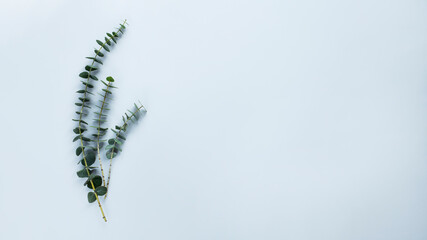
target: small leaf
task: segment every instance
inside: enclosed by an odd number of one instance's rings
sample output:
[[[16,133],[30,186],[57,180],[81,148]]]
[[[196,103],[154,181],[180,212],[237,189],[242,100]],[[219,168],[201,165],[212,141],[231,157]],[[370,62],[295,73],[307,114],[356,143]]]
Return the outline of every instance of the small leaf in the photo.
[[[82,78],[88,78],[89,77],[89,73],[87,72],[82,72],[78,75]]]
[[[105,79],[110,82],[114,82],[114,81],[113,77],[110,76]]]
[[[105,151],[106,150],[110,149],[116,146],[114,145],[108,145],[105,147]]]
[[[105,36],[105,41],[110,47],[111,45],[111,44],[110,40],[106,37]]]
[[[98,56],[103,57],[104,57],[104,54],[98,50],[95,49],[94,51]]]
[[[78,99],[83,102],[89,102],[90,101],[89,98],[85,98],[79,97]]]
[[[93,88],[94,86],[92,84],[84,82],[82,82],[82,84],[90,88]]]
[[[104,44],[102,41],[98,40],[95,41],[101,46],[105,45]]]
[[[87,57],[85,58],[90,59],[94,61],[95,62],[100,63],[98,64],[103,64],[103,62],[93,57]]]
[[[110,85],[108,84],[102,80],[101,81],[104,85],[108,87]]]
[[[80,103],[75,103],[76,106],[82,106],[84,104]]]
[[[114,142],[114,139],[109,139],[108,142],[110,145],[114,144],[115,140]]]
[[[93,75],[89,75],[90,78],[94,80],[98,80],[98,78],[97,77]]]
[[[96,196],[94,192],[89,192],[87,198],[88,196],[88,202],[91,203],[96,201]]]
[[[85,178],[89,176],[88,174],[88,170],[85,168],[79,171],[77,171],[77,176],[81,178]]]
[[[96,67],[91,66],[87,65],[86,64],[85,69],[88,71],[95,71],[99,69]]]
[[[115,157],[116,157],[117,153],[113,152],[114,151],[110,151],[106,153],[106,157],[109,159],[111,159]]]
[[[85,159],[86,157],[86,160],[87,166],[91,166],[93,163],[94,165],[94,163],[96,159],[96,154],[94,152],[90,151],[89,150],[86,154]],[[85,161],[82,161],[82,165],[85,165],[84,162]]]
[[[122,139],[125,140],[127,139],[123,136],[124,135],[119,134],[117,136]]]
[[[104,89],[101,90],[107,93],[112,94],[112,92],[108,90]]]
[[[82,136],[82,140],[85,141],[89,142],[92,141],[92,140],[86,137]]]
[[[82,148],[80,145],[76,150],[76,155],[79,156],[82,152]]]
[[[106,194],[107,192],[107,188],[103,186],[100,186],[96,188],[95,191],[97,194],[101,196]]]
[[[116,39],[109,33],[107,33],[107,36],[111,38],[114,42],[115,43],[117,43]]]
[[[84,186],[85,184],[88,188],[92,189],[92,184],[89,182],[92,181],[94,185],[94,187],[95,189],[100,186],[102,185],[102,180],[101,176],[97,175],[91,175],[85,183]]]
[[[109,48],[105,45],[101,46],[108,52],[110,52]]]
[[[82,129],[81,127],[79,132],[79,127],[77,127],[73,129],[73,132],[77,134],[83,133],[83,132],[87,130],[83,128]]]
[[[87,91],[83,90],[79,90],[75,93],[85,93]]]
[[[115,141],[116,142],[121,145],[124,144],[116,138],[114,139]]]

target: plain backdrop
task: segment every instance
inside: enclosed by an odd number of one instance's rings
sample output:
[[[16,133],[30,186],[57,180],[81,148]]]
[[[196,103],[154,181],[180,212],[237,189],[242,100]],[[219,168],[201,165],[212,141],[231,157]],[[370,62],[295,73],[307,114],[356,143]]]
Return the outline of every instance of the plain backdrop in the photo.
[[[0,240],[49,239],[254,240],[426,240],[427,235],[427,2],[422,0],[227,0],[205,1],[195,0],[125,1],[77,0],[69,1],[47,0],[0,0],[0,127]],[[108,220],[105,224],[96,204],[89,204],[86,199],[87,189],[75,173],[78,169],[72,130],[80,74],[97,45],[95,40],[114,30],[126,18],[130,24],[124,36],[106,57],[98,78],[114,76],[117,87],[109,119],[111,125],[119,123],[123,112],[139,99],[149,112],[130,132],[121,155],[114,161],[109,197],[103,204]]]

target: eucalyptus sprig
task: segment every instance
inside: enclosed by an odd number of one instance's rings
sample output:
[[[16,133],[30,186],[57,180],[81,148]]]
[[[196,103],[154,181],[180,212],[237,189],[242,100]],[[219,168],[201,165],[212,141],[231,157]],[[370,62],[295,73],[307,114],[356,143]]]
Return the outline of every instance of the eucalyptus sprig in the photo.
[[[141,109],[143,109],[145,113],[146,111],[145,107],[140,103],[140,107],[134,102],[134,110],[128,110],[130,116],[126,113],[122,117],[122,121],[123,121],[122,125],[116,125],[115,128],[110,130],[116,135],[108,140],[108,144],[105,148],[107,158],[110,159],[110,163],[107,183],[106,188],[107,186],[107,194],[108,190],[111,174],[112,164],[112,159],[116,157],[119,151],[122,151],[121,146],[126,141],[126,137],[124,135],[127,130],[128,125],[129,121],[134,122],[139,119],[139,117],[141,114]],[[106,194],[104,198],[108,195]]]
[[[108,83],[105,82],[101,80],[101,82],[106,86],[102,89],[102,93],[99,93],[102,99],[100,100],[99,101],[101,106],[96,105],[94,106],[98,108],[99,109],[93,113],[97,116],[94,120],[97,124],[96,126],[91,126],[93,127],[98,131],[91,136],[95,137],[97,152],[100,167],[103,186],[105,186],[105,178],[101,159],[100,148],[100,143],[104,141],[106,141],[101,139],[101,137],[105,136],[106,132],[107,132],[108,128],[102,128],[103,124],[108,120],[106,120],[107,116],[106,111],[110,110],[107,106],[110,99],[109,95],[112,95],[111,89],[116,88],[113,84],[114,80],[111,76],[106,78],[106,79]]]
[[[82,88],[76,92],[79,94],[78,101],[74,104],[80,108],[76,113],[78,117],[72,120],[78,123],[78,126],[72,130],[77,135],[72,142],[78,141],[79,145],[76,149],[76,155],[83,157],[78,162],[82,164],[83,168],[77,172],[78,177],[86,179],[84,185],[91,189],[87,196],[89,203],[97,201],[104,220],[107,222],[99,197],[106,194],[108,190],[106,185],[101,156],[101,143],[106,141],[102,138],[106,135],[108,128],[102,127],[106,121],[109,101],[112,93],[114,79],[110,77],[105,78],[107,82],[101,81],[105,86],[100,94],[101,98],[99,105],[93,104],[89,95],[94,95],[91,91],[94,87],[91,81],[98,81],[96,74],[100,67],[103,63],[101,58],[105,56],[105,52],[110,52],[109,46],[116,44],[118,40],[124,32],[127,23],[126,19],[115,32],[110,33],[106,33],[106,37],[104,37],[104,41],[96,40],[99,47],[94,49],[95,56],[86,58],[92,60],[90,65],[85,65],[85,70],[79,74],[79,77],[84,79],[82,82]],[[88,124],[87,119],[90,114],[89,110],[93,106],[99,108],[93,113],[95,116],[95,126],[90,126],[96,129],[95,133],[88,135]],[[97,167],[91,166],[95,163],[97,155],[101,172],[101,176],[95,172]]]

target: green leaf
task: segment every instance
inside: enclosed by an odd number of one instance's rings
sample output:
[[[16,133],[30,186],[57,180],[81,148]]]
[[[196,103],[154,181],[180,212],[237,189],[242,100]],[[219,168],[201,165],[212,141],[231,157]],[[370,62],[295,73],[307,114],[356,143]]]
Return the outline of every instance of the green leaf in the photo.
[[[98,50],[95,49],[94,51],[98,56],[103,57],[104,57],[104,54]]]
[[[84,82],[82,82],[82,84],[88,86],[86,87],[93,88],[94,86],[92,84]]]
[[[77,134],[80,134],[80,132],[82,133],[88,129],[80,128],[80,130],[79,132],[79,127],[77,127],[73,129],[73,132]]]
[[[105,79],[110,82],[114,82],[114,81],[113,77],[110,76]]]
[[[87,57],[85,58],[90,59],[100,64],[103,64],[103,62],[93,57]]]
[[[87,71],[96,71],[99,69],[97,67],[93,67],[93,66],[86,65],[85,68]]]
[[[116,146],[114,145],[108,145],[105,147],[105,151],[106,150],[110,149]]]
[[[77,171],[77,176],[81,178],[84,178],[89,177],[88,172],[89,171],[85,168],[79,171]]]
[[[91,203],[96,201],[96,196],[94,192],[88,192],[88,197],[87,195],[88,199],[88,202]]]
[[[80,139],[80,135],[77,135],[73,140],[73,142],[78,141],[76,140]]]
[[[115,141],[116,142],[121,145],[124,144],[116,138],[114,139]]]
[[[88,124],[88,123],[83,120],[71,119],[74,121],[76,121],[80,123],[81,124],[89,125]]]
[[[96,154],[94,152],[90,151],[87,152],[85,157],[86,157],[87,166],[90,166],[95,163],[96,158]],[[82,161],[82,165],[85,165],[84,162],[85,161]]]
[[[82,152],[82,148],[80,145],[76,150],[76,155],[79,156]]]
[[[107,93],[112,94],[112,92],[108,90],[104,89],[101,90]]]
[[[111,44],[110,40],[106,37],[105,36],[105,41],[110,47],[111,45]]]
[[[123,136],[124,135],[119,134],[117,136],[122,139],[125,140],[127,139]]]
[[[113,158],[117,156],[117,153],[113,151],[109,151],[106,153],[106,157],[109,159]]]
[[[84,104],[80,103],[75,103],[76,106],[82,106]]]
[[[83,90],[79,90],[75,93],[85,93],[87,91]]]
[[[89,77],[89,73],[87,72],[82,72],[78,75],[82,78],[88,78]]]
[[[115,37],[119,37],[119,36],[116,32],[112,32],[112,35]]]
[[[88,141],[88,142],[92,140],[86,137],[82,136],[82,140],[84,141]]]
[[[96,188],[95,191],[97,194],[101,196],[106,194],[107,192],[107,188],[103,186],[100,186]]]
[[[93,182],[95,189],[100,186],[102,185],[102,180],[101,176],[97,175],[91,175],[85,183],[84,186],[85,184],[88,188],[92,189],[92,184],[89,182],[91,181]]]
[[[95,41],[101,46],[105,45],[104,44],[102,41],[98,40]]]
[[[85,98],[79,97],[78,99],[83,102],[89,102],[90,101],[89,98]]]
[[[114,43],[118,43],[117,42],[113,35],[109,33],[107,33],[107,36],[111,38],[114,42]]]
[[[105,45],[101,46],[108,52],[110,52],[109,48]]]
[[[92,75],[89,76],[89,77],[94,80],[98,80],[98,78],[96,76]]]
[[[115,140],[114,142],[114,139],[109,139],[108,142],[110,145],[114,144]]]

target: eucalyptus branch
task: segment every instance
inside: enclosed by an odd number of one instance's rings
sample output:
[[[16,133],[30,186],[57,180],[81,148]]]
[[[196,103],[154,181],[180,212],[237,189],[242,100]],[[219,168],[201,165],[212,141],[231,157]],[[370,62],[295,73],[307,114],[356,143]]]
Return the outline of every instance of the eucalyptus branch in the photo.
[[[91,166],[95,161],[95,156],[92,150],[97,150],[89,145],[92,140],[82,134],[88,129],[82,125],[88,125],[88,123],[82,119],[88,114],[84,112],[85,108],[91,108],[88,105],[90,101],[88,94],[92,95],[94,94],[87,90],[94,87],[89,81],[99,79],[92,73],[98,70],[94,63],[104,64],[97,57],[104,57],[104,54],[100,51],[103,49],[108,52],[111,50],[105,45],[111,45],[111,39],[115,44],[120,35],[117,32],[107,33],[108,39],[106,36],[104,42],[97,40],[97,42],[100,46],[100,48],[94,50],[96,56],[87,58],[92,60],[91,65],[86,65],[85,69],[86,71],[79,74],[80,77],[87,81],[81,81],[85,88],[76,92],[84,96],[77,98],[82,101],[74,104],[80,107],[80,111],[75,113],[80,117],[72,120],[78,122],[78,127],[73,130],[77,135],[73,141],[80,140],[80,145],[76,150],[76,155],[78,156],[82,154],[83,159],[80,161],[85,168],[77,172],[78,177],[88,178],[85,184],[94,191],[88,193],[88,201],[91,202],[97,201],[104,220],[107,221],[100,202],[98,196],[106,194],[106,188],[99,183],[99,179],[103,180],[101,177],[92,173],[93,169]],[[122,35],[125,28],[126,20],[120,26],[118,30]],[[88,148],[87,152],[84,150]]]
[[[101,159],[100,148],[101,137],[105,135],[108,129],[109,128],[103,128],[101,127],[104,122],[106,122],[106,119],[107,115],[103,112],[110,109],[105,106],[108,104],[107,100],[109,100],[108,95],[112,94],[111,90],[116,87],[112,85],[114,81],[114,79],[110,76],[105,79],[109,82],[107,83],[105,82],[101,80],[101,81],[105,86],[106,87],[102,89],[102,94],[98,94],[102,97],[101,104],[101,106],[95,106],[99,108],[99,112],[94,112],[98,117],[98,118],[94,120],[98,123],[97,126],[93,126],[97,129],[97,134],[92,134],[96,139],[96,143],[98,158],[100,166],[102,179],[103,182],[103,186],[105,186],[105,178]]]
[[[110,159],[110,163],[107,184],[107,192],[104,197],[105,198],[107,197],[109,184],[111,175],[112,163],[112,159],[117,156],[118,152],[122,150],[120,146],[126,141],[125,135],[124,137],[122,133],[126,132],[128,126],[128,122],[130,121],[135,122],[133,121],[138,120],[138,115],[141,111],[142,108],[146,113],[146,111],[145,107],[141,104],[140,105],[134,104],[135,109],[133,111],[129,110],[128,110],[130,114],[129,116],[126,112],[125,115],[126,116],[122,116],[123,124],[120,126],[115,125],[115,129],[110,129],[115,133],[115,137],[108,140],[108,144],[105,149],[107,152],[106,151],[106,156]]]

